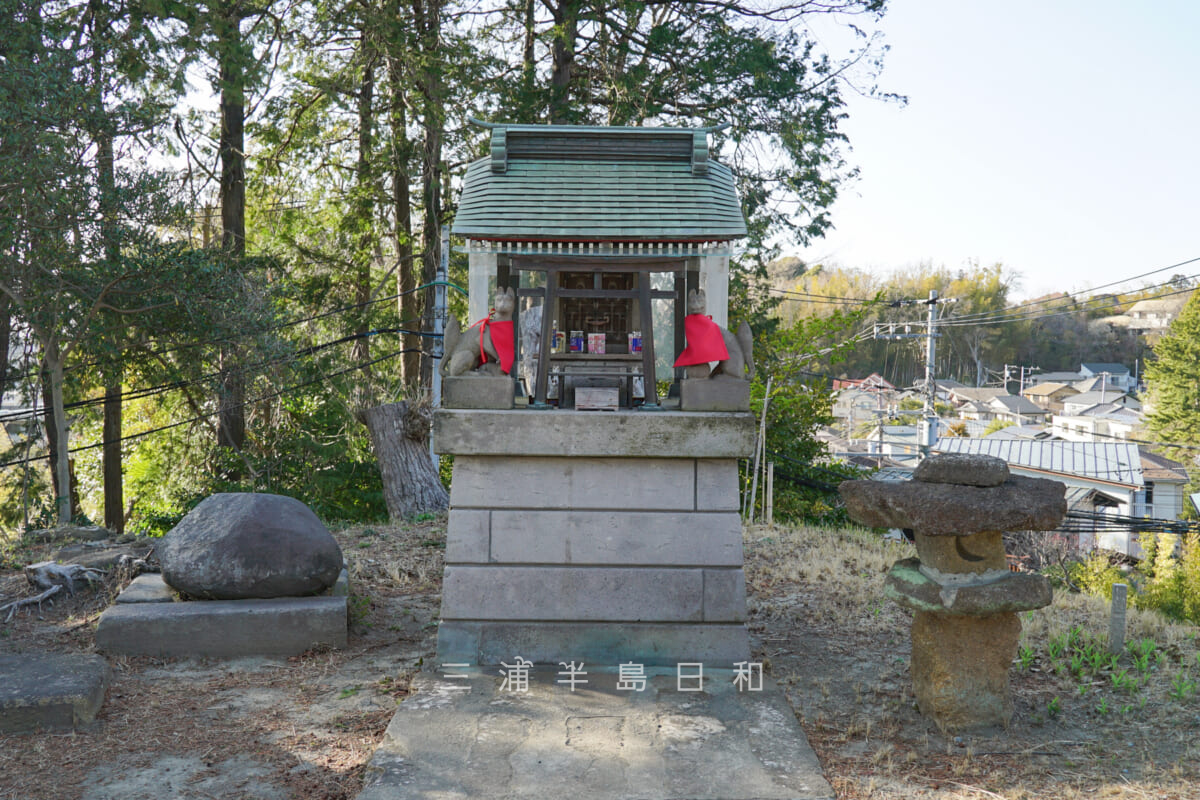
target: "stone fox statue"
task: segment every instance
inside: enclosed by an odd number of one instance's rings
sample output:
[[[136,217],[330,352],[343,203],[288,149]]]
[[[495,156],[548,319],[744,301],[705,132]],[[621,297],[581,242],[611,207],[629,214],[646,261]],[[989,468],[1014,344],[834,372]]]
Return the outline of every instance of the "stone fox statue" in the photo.
[[[744,320],[739,327],[736,335],[713,322],[706,312],[706,296],[704,290],[690,290],[687,297],[687,314],[684,321],[687,346],[675,362],[674,366],[685,366],[687,378],[724,377],[744,380],[753,374],[753,345],[751,329]],[[709,371],[709,363],[714,361],[719,362]]]
[[[492,314],[464,331],[460,330],[460,324],[456,318],[450,318],[444,333],[444,358],[441,365],[441,375],[446,376],[459,376],[473,370],[483,374],[497,375],[511,372],[514,355],[513,314],[516,302],[515,294],[512,288],[496,291]]]

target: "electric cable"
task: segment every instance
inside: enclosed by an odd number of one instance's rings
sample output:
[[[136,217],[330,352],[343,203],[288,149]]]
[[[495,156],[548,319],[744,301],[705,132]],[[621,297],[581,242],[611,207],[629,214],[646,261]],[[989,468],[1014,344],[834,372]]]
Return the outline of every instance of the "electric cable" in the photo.
[[[404,348],[365,362],[330,373],[323,374],[316,378],[283,388],[272,393],[231,405],[224,408],[242,408],[272,399],[302,388],[345,374],[365,368],[405,353],[416,352],[426,352],[418,348]],[[222,408],[210,412],[201,414],[177,422],[140,432],[123,436],[119,439],[97,442],[67,449],[69,454],[103,447],[107,444],[113,444],[143,438],[152,434],[200,421],[221,414]],[[0,463],[0,469],[41,461],[49,460],[49,455],[35,457]]]

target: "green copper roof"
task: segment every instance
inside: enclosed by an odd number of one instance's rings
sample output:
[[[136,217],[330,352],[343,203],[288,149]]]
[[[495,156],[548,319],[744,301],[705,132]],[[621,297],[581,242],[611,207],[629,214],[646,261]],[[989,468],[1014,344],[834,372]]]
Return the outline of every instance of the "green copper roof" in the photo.
[[[707,129],[498,125],[492,127],[490,156],[470,164],[452,232],[468,238],[521,241],[655,242],[720,241],[746,236],[746,227],[729,168],[708,158]]]

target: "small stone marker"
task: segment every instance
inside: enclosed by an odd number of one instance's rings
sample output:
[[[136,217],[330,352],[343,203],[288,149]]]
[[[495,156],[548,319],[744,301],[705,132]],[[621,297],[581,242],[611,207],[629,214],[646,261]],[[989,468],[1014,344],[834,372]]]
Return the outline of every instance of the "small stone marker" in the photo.
[[[1127,595],[1127,585],[1123,583],[1115,583],[1112,588],[1112,598],[1109,631],[1109,653],[1114,654],[1123,653],[1125,641]]]

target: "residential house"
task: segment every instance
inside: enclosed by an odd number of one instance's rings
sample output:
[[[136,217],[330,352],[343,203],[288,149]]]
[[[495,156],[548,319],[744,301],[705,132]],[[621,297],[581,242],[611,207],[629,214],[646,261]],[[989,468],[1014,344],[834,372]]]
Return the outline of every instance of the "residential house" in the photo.
[[[1128,328],[1133,333],[1143,335],[1152,343],[1169,329],[1172,322],[1177,318],[1192,295],[1191,291],[1171,293],[1157,298],[1135,302],[1124,314],[1104,318],[1101,321],[1116,327]]]
[[[1077,442],[986,437],[981,439],[963,438],[939,438],[934,448],[937,453],[967,453],[991,455],[1006,461],[1012,474],[1058,480],[1067,487],[1069,509],[1084,514],[1068,521],[1062,530],[1074,537],[1077,547],[1086,550],[1093,545],[1135,556],[1141,554],[1136,535],[1120,525],[1119,520],[1109,523],[1091,518],[1092,514],[1120,517],[1147,516],[1163,519],[1177,519],[1182,506],[1181,486],[1187,477],[1172,472],[1152,472],[1148,488],[1143,465],[1143,455],[1136,444],[1121,442]]]
[[[1189,478],[1183,464],[1150,451],[1144,446],[1139,446],[1141,456],[1143,475],[1145,486],[1143,498],[1143,515],[1158,519],[1179,519],[1183,513],[1184,488]]]
[[[956,408],[960,419],[980,422],[985,423],[989,422],[995,418],[995,411],[987,401],[976,401],[972,400],[963,403]]]
[[[1142,424],[1144,415],[1141,411],[1116,403],[1105,403],[1091,406],[1071,414],[1058,414],[1051,417],[1051,432],[1053,436],[1072,441],[1108,441],[1129,439]]]
[[[867,454],[884,456],[901,465],[910,464],[915,466],[920,457],[921,430],[919,426],[909,425],[881,425],[872,430],[862,442],[867,446]]]
[[[1078,414],[1093,406],[1110,404],[1141,411],[1141,403],[1133,396],[1111,390],[1102,390],[1098,391],[1083,392],[1063,400],[1063,415],[1069,416]]]
[[[1045,382],[1028,387],[1023,391],[1022,395],[1043,409],[1052,414],[1062,412],[1064,399],[1080,393],[1080,390],[1071,385],[1057,382]]]
[[[1054,383],[1073,384],[1088,377],[1078,372],[1055,371],[1057,372],[1037,373],[1033,374],[1027,378],[1027,383],[1031,385],[1036,385],[1044,383]]]
[[[1120,389],[1125,392],[1132,392],[1135,387],[1135,380],[1128,367],[1118,363],[1093,362],[1081,364],[1080,372],[1087,378],[1108,378],[1107,383]],[[1089,391],[1091,387],[1086,388],[1080,387],[1082,391]]]
[[[988,403],[988,407],[993,413],[993,419],[1000,419],[1010,421],[1017,425],[1029,423],[1041,425],[1045,422],[1048,412],[1025,397],[1004,394],[993,397]]]

